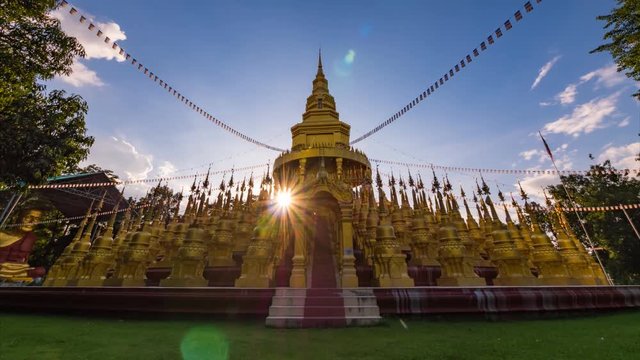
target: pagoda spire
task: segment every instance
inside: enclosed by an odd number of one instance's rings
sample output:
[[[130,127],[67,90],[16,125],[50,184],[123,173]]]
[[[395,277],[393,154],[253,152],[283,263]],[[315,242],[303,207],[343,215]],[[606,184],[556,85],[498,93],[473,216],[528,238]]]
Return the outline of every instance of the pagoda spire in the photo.
[[[318,59],[318,68],[316,77],[322,76],[323,77],[324,77],[322,61],[321,48],[319,48]]]
[[[329,90],[328,82],[323,71],[321,52],[319,50],[317,72],[314,80],[313,81],[312,94],[307,98],[306,111],[303,115],[303,120],[306,120],[315,114],[318,119],[338,121],[338,114],[336,111],[335,101]]]
[[[291,128],[292,140],[291,150],[294,151],[311,148],[334,147],[349,149],[350,125],[340,121],[334,97],[330,94],[328,82],[323,70],[322,57],[321,50],[318,55],[317,71],[312,83],[312,90],[306,101],[305,110],[302,116],[302,122],[296,124]]]

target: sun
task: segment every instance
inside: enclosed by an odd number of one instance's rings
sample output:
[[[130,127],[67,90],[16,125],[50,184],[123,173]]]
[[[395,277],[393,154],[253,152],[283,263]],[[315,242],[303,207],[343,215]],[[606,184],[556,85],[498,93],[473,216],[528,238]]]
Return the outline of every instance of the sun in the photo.
[[[288,208],[291,204],[292,199],[291,194],[291,192],[287,190],[288,191],[283,191],[279,192],[276,199],[277,203],[280,208],[284,209]]]

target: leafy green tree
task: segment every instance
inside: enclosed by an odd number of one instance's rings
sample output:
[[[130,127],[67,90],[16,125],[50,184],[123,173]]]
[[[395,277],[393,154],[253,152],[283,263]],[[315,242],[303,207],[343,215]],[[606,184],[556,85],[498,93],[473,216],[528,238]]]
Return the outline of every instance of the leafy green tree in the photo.
[[[160,185],[153,188],[146,194],[138,200],[129,199],[129,203],[133,206],[152,205],[154,212],[166,212],[171,217],[177,208],[179,208],[182,197],[182,193],[175,193],[172,188],[166,185]]]
[[[608,272],[617,284],[640,284],[640,242],[622,211],[608,211],[604,212],[582,212],[581,217],[595,247],[600,247],[604,249],[599,253]],[[638,204],[640,197],[640,180],[628,174],[618,174],[608,160],[601,164],[591,166],[591,172],[587,175],[575,175],[563,176],[562,179],[573,199],[579,206],[586,207],[626,204]],[[565,207],[570,207],[571,204],[562,185],[548,186],[549,193]],[[575,213],[565,213],[573,230],[583,243],[588,244],[587,239]],[[628,209],[627,213],[634,223],[636,228],[640,229],[640,209]]]
[[[30,184],[43,183],[48,177],[58,175],[65,169],[72,167],[85,158],[93,141],[92,137],[86,136],[85,119],[87,105],[79,95],[67,96],[64,91],[55,90],[48,92],[41,81],[50,79],[57,75],[69,75],[75,58],[84,56],[84,50],[75,38],[67,36],[61,29],[58,21],[46,14],[57,6],[54,0],[0,0],[0,187],[16,188]]]
[[[533,217],[540,227],[542,231],[548,233],[552,233],[553,229],[551,225],[551,221],[549,215],[548,209],[544,206],[532,200],[528,205],[527,213],[525,217],[528,222],[528,225],[532,225],[530,224]]]
[[[624,71],[627,76],[640,82],[640,0],[618,0],[618,7],[612,10],[609,15],[598,16],[597,19],[606,22],[604,29],[608,29],[604,36],[604,40],[608,40],[611,42],[601,45],[589,53],[602,52],[606,51],[611,54],[618,66],[618,71]],[[637,97],[640,101],[640,89],[633,96]]]
[[[65,227],[64,222],[54,221],[65,217],[57,210],[53,208],[43,214],[41,222],[52,221],[51,223],[38,224],[34,229],[37,239],[28,260],[29,265],[36,267],[41,266],[48,270],[51,267],[59,254],[56,253],[56,245],[61,242],[61,238],[70,238],[70,236],[64,236],[63,232]]]
[[[16,99],[0,111],[2,122],[0,129],[0,181],[13,188],[21,184],[36,184],[45,182],[48,177],[59,175],[63,170],[74,166],[87,157],[93,138],[85,135],[86,130],[84,118],[87,110],[87,104],[77,95],[65,96],[64,92],[55,90],[47,94],[36,89],[29,94]]]
[[[7,106],[16,99],[31,93],[35,85],[34,79],[48,80],[57,75],[67,75],[71,73],[70,67],[77,56],[84,56],[84,50],[75,38],[67,36],[61,29],[57,20],[46,14],[55,8],[55,0],[0,0],[0,66],[0,108]]]

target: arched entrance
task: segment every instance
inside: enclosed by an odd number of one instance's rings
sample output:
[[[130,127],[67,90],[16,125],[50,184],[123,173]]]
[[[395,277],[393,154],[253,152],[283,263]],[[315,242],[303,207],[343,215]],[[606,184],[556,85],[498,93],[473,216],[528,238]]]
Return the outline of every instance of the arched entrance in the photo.
[[[337,277],[338,271],[338,260],[339,250],[341,246],[340,241],[342,232],[338,224],[340,224],[340,208],[336,199],[327,192],[320,192],[315,194],[313,198],[309,200],[309,205],[310,219],[312,219],[309,248],[309,263],[307,275],[307,287],[312,288],[334,288],[338,287],[339,281]]]
[[[292,259],[293,267],[290,279],[290,287],[302,288],[317,287],[351,288],[359,286],[355,270],[353,251],[352,204],[351,192],[341,189],[334,189],[324,184],[316,184],[302,193],[306,195],[300,201],[304,209],[304,220],[292,225],[294,236],[294,255]]]

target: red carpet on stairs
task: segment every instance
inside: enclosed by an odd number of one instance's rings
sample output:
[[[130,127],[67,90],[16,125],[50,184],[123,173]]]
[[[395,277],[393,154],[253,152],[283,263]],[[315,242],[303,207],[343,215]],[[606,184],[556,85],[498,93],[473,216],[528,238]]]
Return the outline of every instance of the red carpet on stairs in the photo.
[[[316,237],[314,240],[313,255],[309,288],[306,291],[303,326],[308,327],[339,326],[345,326],[346,324],[344,303],[341,289],[337,288],[336,277],[336,268],[332,253],[328,227],[325,219],[318,218],[316,226]]]

